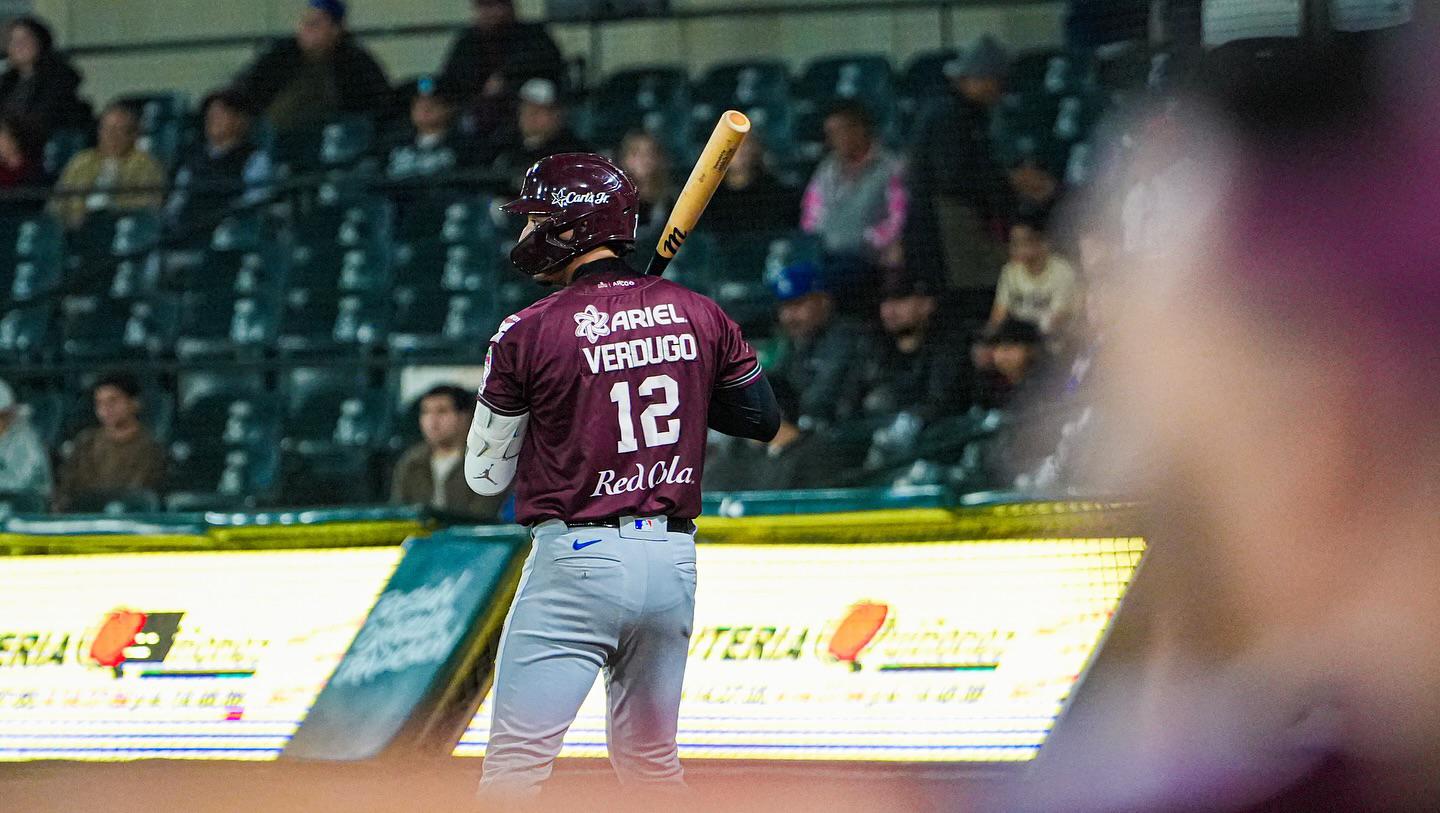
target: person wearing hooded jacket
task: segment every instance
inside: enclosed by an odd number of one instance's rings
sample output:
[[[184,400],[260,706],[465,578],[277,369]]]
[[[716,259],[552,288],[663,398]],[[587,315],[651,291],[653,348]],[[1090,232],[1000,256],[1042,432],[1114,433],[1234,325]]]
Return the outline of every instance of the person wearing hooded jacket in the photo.
[[[64,128],[89,129],[93,118],[91,109],[77,94],[83,77],[54,46],[53,35],[47,25],[36,17],[22,16],[11,20],[4,30],[7,68],[0,76],[0,114],[12,116],[24,123],[42,143],[56,130]]]

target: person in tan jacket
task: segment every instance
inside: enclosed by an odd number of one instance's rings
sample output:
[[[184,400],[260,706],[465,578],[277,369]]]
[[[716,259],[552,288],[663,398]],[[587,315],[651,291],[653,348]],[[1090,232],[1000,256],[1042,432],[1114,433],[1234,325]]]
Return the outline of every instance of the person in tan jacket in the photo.
[[[114,102],[101,114],[97,147],[79,152],[67,163],[56,186],[56,194],[51,203],[51,211],[69,230],[79,227],[91,211],[128,211],[158,208],[162,205],[166,175],[164,168],[154,157],[137,147],[140,125],[138,113],[130,106]]]
[[[114,372],[103,377],[93,386],[95,412],[99,425],[81,431],[70,444],[62,464],[53,507],[58,513],[76,509],[76,505],[94,501],[96,496],[140,490],[158,492],[163,486],[167,462],[165,449],[138,419],[142,407],[140,385],[132,375]]]
[[[391,503],[425,505],[449,513],[466,515],[493,521],[504,498],[481,496],[470,489],[466,483],[463,462],[467,433],[473,416],[475,397],[471,392],[454,385],[437,385],[420,397],[420,427],[424,440],[407,450],[396,465],[393,477]]]

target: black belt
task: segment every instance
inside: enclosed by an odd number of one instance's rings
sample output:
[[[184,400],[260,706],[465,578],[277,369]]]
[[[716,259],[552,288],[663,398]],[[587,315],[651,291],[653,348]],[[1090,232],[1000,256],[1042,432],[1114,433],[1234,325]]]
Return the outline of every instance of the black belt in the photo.
[[[610,517],[596,520],[569,522],[565,523],[570,527],[593,527],[620,528],[621,517]],[[667,531],[692,534],[696,532],[696,526],[693,520],[687,519],[667,518]]]

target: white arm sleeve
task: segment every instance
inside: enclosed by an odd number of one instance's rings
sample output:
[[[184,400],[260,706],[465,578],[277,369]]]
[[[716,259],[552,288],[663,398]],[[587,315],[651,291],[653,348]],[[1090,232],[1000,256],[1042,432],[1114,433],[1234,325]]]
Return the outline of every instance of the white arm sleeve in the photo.
[[[476,409],[468,436],[465,463],[466,481],[473,492],[486,496],[500,495],[510,484],[515,473],[529,415],[507,416],[495,413],[482,402],[477,402]]]

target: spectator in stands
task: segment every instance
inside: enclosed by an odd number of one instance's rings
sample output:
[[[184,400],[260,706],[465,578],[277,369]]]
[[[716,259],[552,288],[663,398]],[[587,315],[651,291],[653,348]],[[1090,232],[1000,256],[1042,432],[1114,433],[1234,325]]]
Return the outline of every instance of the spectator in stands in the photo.
[[[499,150],[493,168],[510,180],[509,192],[518,193],[525,172],[539,159],[559,153],[590,151],[590,147],[576,136],[567,123],[568,114],[556,83],[548,79],[536,78],[528,81],[520,88],[518,111],[514,127],[498,137]]]
[[[804,192],[800,225],[805,232],[820,235],[827,257],[851,259],[887,269],[897,269],[902,261],[901,239],[908,208],[908,195],[904,186],[901,162],[876,142],[872,118],[864,106],[846,100],[837,104],[824,119],[824,132],[829,153],[817,169]]]
[[[47,451],[36,432],[30,425],[22,406],[17,401],[14,391],[7,382],[0,380],[0,493],[26,493],[48,498],[52,486],[50,464]]]
[[[43,198],[39,197],[40,190],[34,188],[44,184],[45,176],[43,167],[42,146],[38,144],[25,120],[12,114],[0,114],[0,193],[6,193],[0,200],[6,212],[12,212],[43,208]],[[37,196],[32,198],[26,197],[27,193]]]
[[[474,393],[453,385],[437,385],[420,397],[420,424],[423,440],[405,452],[396,465],[393,477],[391,499],[393,503],[425,505],[452,513],[494,520],[501,503],[501,498],[479,496],[466,485],[462,460],[475,403]]]
[[[299,22],[295,37],[282,40],[241,73],[234,85],[248,98],[253,109],[262,110],[278,132],[316,128],[343,114],[390,115],[394,98],[385,72],[370,52],[354,40],[345,26],[347,8],[343,0],[310,0]]]
[[[834,298],[823,286],[819,270],[813,262],[801,262],[782,269],[770,282],[777,299],[781,337],[774,358],[765,365],[772,381],[782,381],[795,392],[797,402],[795,423],[807,429],[821,427],[848,417],[858,399],[860,361],[863,357],[864,335],[859,326],[845,318],[836,316]]]
[[[78,228],[91,211],[129,211],[159,208],[163,200],[163,190],[166,180],[165,171],[159,162],[147,152],[138,148],[139,118],[137,111],[123,103],[112,103],[103,112],[100,120],[97,146],[77,153],[65,167],[57,184],[56,195],[51,204],[52,211],[67,228]]]
[[[879,309],[883,334],[876,343],[877,349],[869,360],[864,376],[865,392],[863,407],[867,414],[876,416],[903,413],[915,416],[922,423],[948,412],[956,411],[957,399],[966,374],[963,344],[937,315],[939,300],[933,283],[917,275],[901,273],[888,277]]]
[[[640,203],[637,246],[656,245],[675,200],[676,191],[673,182],[670,156],[662,143],[651,132],[636,130],[626,134],[622,140],[619,151],[619,164],[636,184]]]
[[[62,463],[54,504],[57,511],[69,510],[73,505],[95,495],[137,490],[158,491],[164,481],[166,462],[165,449],[138,419],[142,408],[139,382],[130,374],[116,373],[99,378],[92,391],[99,426],[82,430],[69,445],[69,451]]]
[[[988,324],[993,329],[1010,317],[1035,324],[1044,336],[1058,345],[1070,321],[1083,303],[1077,274],[1067,261],[1051,252],[1048,236],[1047,218],[1042,214],[1022,218],[1011,228],[1010,245],[1010,261],[1003,268]]]
[[[763,138],[753,129],[736,152],[721,184],[716,190],[706,211],[702,226],[707,232],[724,236],[788,228],[799,222],[799,194],[785,186],[766,168]]]
[[[990,291],[1003,261],[1003,230],[1015,207],[1012,186],[994,155],[990,139],[992,110],[1000,102],[1009,65],[1008,54],[988,35],[944,68],[952,91],[942,104],[921,124],[909,162],[909,185],[915,206],[906,238],[908,267],[925,277],[945,280],[949,286],[968,292]]]
[[[467,163],[472,151],[465,143],[455,123],[456,113],[455,97],[443,78],[423,77],[416,84],[410,106],[411,140],[392,149],[389,155],[387,174],[392,178],[428,176],[454,169]]]
[[[247,201],[261,199],[271,178],[271,164],[267,155],[258,149],[252,140],[253,114],[244,95],[232,88],[211,93],[202,104],[205,140],[183,159],[175,174],[171,195],[166,205],[166,213],[172,227],[213,227],[239,197]]]
[[[1033,322],[1010,318],[986,331],[972,357],[976,368],[974,403],[986,409],[1003,409],[1011,406],[1023,384],[1030,380],[1046,358],[1043,334]]]
[[[451,47],[441,70],[441,80],[454,89],[461,104],[471,119],[471,131],[478,137],[488,137],[512,120],[520,100],[519,90],[529,79],[542,78],[561,90],[567,86],[565,62],[559,49],[542,24],[517,22],[512,0],[472,0],[472,26],[461,34]]]
[[[35,133],[37,139],[43,142],[54,130],[65,127],[88,129],[91,121],[91,108],[76,95],[83,77],[54,47],[53,37],[48,27],[37,18],[28,16],[15,18],[6,27],[6,70],[0,77],[0,114],[19,116]]]

